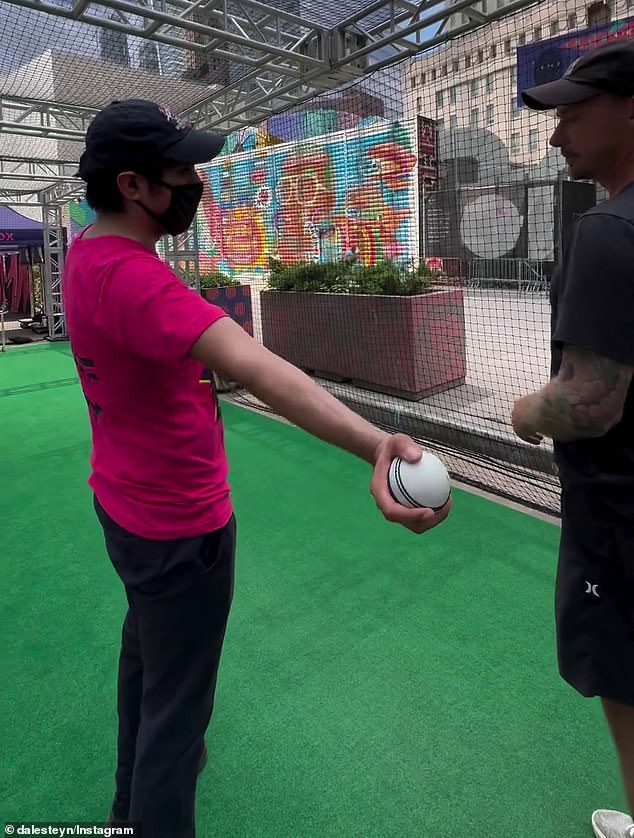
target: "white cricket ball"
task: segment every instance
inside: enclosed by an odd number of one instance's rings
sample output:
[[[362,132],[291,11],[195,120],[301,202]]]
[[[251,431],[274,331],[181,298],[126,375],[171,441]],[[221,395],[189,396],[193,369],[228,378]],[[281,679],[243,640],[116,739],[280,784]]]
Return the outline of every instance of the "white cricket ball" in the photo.
[[[430,508],[436,510],[441,508],[448,501],[451,491],[450,480],[447,470],[441,461],[433,454],[429,452],[423,452],[421,459],[415,463],[409,463],[399,457],[393,460],[389,469],[388,480],[389,489],[394,499],[402,505],[411,508]]]

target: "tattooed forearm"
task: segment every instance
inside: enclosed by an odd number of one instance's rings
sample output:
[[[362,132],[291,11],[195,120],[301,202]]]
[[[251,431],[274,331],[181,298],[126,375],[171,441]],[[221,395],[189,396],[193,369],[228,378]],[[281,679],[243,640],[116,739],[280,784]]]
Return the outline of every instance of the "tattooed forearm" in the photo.
[[[624,403],[632,377],[633,368],[583,349],[567,346],[564,351],[559,374],[541,391],[539,431],[557,441],[563,441],[602,436],[621,419]]]

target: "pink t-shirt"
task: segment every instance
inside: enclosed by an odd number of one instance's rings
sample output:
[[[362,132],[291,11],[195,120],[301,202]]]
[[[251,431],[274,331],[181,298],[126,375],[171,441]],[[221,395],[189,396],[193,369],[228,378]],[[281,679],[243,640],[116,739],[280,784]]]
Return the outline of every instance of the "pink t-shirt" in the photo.
[[[212,376],[187,355],[203,331],[226,314],[184,286],[156,254],[130,239],[113,236],[85,239],[78,235],[69,250],[63,275],[63,295],[69,338],[89,412],[93,443],[89,484],[103,508],[114,521],[133,534],[150,539],[165,540],[199,536],[225,526],[232,514],[222,422]]]

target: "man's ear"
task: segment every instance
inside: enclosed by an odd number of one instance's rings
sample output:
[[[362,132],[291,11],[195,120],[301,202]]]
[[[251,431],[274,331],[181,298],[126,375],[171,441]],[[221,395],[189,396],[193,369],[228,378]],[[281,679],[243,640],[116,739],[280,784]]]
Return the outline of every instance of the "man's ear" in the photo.
[[[126,171],[120,173],[117,177],[117,184],[124,198],[131,200],[137,200],[139,197],[139,185],[138,183],[139,175],[132,171]]]

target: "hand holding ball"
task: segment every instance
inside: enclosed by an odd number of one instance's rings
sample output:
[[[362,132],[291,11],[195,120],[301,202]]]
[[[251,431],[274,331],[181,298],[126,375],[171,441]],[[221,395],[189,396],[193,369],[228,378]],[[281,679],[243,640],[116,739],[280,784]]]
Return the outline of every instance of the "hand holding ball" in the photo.
[[[416,463],[409,463],[398,456],[391,463],[388,475],[388,484],[391,494],[395,501],[408,508],[429,508],[437,510],[443,507],[449,499],[451,493],[450,480],[446,469],[442,462],[434,455],[429,452],[423,452],[422,457]]]

